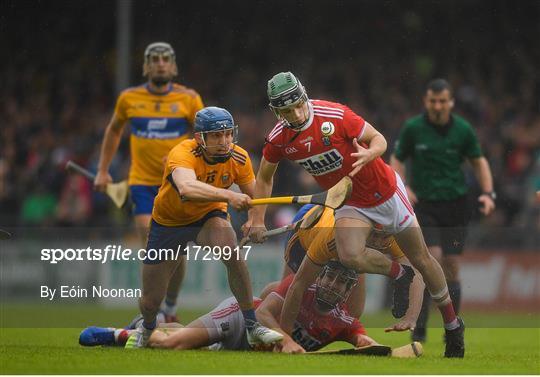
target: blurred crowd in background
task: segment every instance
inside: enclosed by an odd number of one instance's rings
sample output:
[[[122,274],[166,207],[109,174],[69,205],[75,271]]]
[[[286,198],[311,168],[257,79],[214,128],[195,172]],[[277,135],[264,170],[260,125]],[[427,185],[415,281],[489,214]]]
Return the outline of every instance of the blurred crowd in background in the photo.
[[[446,77],[455,88],[456,112],[473,124],[492,168],[498,197],[496,214],[488,219],[476,219],[482,226],[540,230],[539,206],[534,201],[534,192],[540,188],[540,54],[537,43],[540,32],[540,1],[513,2],[480,0],[443,2],[327,1],[239,1],[213,2],[204,0],[192,3],[159,1],[133,1],[131,85],[142,84],[142,52],[148,43],[164,39],[175,48],[180,72],[177,81],[198,91],[206,105],[218,105],[230,109],[240,127],[240,144],[250,152],[256,169],[266,134],[277,121],[267,106],[266,81],[275,73],[290,69],[301,79],[310,96],[345,103],[381,131],[388,141],[387,160],[404,120],[422,111],[422,97],[426,83],[434,77]],[[93,192],[91,181],[64,172],[65,161],[71,159],[95,171],[103,133],[115,105],[116,13],[115,2],[42,2],[12,1],[2,16],[0,39],[5,56],[0,61],[2,79],[0,110],[0,226],[105,226],[130,224],[129,211],[115,210],[103,195]],[[274,194],[317,192],[314,181],[292,164],[278,170]],[[110,169],[115,181],[126,178],[129,165],[128,132]],[[289,218],[292,209],[274,209],[267,223],[278,225]],[[473,193],[477,189],[474,177],[469,173]]]

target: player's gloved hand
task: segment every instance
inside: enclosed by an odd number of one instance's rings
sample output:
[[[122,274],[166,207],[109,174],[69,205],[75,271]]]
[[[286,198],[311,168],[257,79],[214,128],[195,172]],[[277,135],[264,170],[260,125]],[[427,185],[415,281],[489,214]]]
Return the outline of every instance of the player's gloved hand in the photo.
[[[242,193],[238,193],[230,191],[229,195],[228,204],[232,206],[235,210],[241,211],[243,210],[247,210],[252,207],[251,206],[251,197],[248,195]]]
[[[304,348],[295,342],[295,341],[291,339],[286,341],[285,340],[281,343],[281,347],[280,352],[284,353],[293,354],[304,353],[306,352]]]
[[[416,321],[413,319],[407,318],[407,316],[405,316],[398,322],[397,323],[390,327],[385,328],[384,332],[389,332],[396,331],[398,332],[410,330],[410,331],[414,330],[414,329],[416,325]]]
[[[98,171],[94,180],[94,190],[102,192],[105,192],[107,184],[108,184],[113,182],[112,178],[108,172],[106,172]]]

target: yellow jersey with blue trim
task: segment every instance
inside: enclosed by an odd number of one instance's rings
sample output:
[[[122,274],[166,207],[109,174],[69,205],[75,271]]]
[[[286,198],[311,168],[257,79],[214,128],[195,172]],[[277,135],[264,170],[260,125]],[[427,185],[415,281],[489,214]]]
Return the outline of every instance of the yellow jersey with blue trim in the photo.
[[[298,240],[303,248],[310,260],[319,265],[324,265],[333,259],[338,259],[335,237],[335,225],[334,210],[329,208],[325,207],[324,211],[315,225],[306,229],[299,229],[297,233]],[[388,239],[385,247],[374,247],[378,250],[388,255],[394,260],[396,260],[404,256],[402,251],[395,240],[391,235]],[[313,207],[305,214],[303,218],[307,217],[317,209]],[[368,240],[368,247],[373,247],[370,243],[370,238],[376,236],[374,231]]]
[[[181,141],[187,139],[194,122],[196,112],[203,108],[202,100],[198,93],[191,89],[175,83],[171,83],[168,91],[162,94],[152,93],[147,84],[127,89],[120,94],[115,107],[115,117],[123,124],[129,122],[131,131],[130,140],[131,164],[128,181],[129,185],[160,185],[166,157],[170,150]]]
[[[197,180],[218,188],[227,189],[234,183],[241,186],[254,182],[255,178],[250,158],[247,152],[241,147],[234,145],[231,157],[224,163],[210,163],[204,157],[202,148],[198,144],[194,138],[183,141],[172,149],[168,156],[161,186],[154,202],[152,217],[157,223],[166,226],[184,226],[198,221],[211,211],[216,210],[227,212],[227,202],[209,202],[183,201],[173,180],[172,173],[178,167],[192,169],[195,173]]]

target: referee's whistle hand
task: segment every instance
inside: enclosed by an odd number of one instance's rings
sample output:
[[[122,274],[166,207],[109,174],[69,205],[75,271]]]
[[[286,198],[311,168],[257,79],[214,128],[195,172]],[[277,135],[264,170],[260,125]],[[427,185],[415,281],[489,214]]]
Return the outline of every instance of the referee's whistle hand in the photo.
[[[483,194],[479,196],[478,200],[481,204],[480,211],[483,215],[487,216],[491,214],[495,209],[495,203],[492,198],[489,195]]]

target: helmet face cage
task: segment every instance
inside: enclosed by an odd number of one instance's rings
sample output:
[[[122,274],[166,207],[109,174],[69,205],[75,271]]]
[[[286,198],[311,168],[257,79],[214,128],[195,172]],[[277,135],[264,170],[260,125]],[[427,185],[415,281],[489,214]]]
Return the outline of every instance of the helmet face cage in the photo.
[[[172,47],[168,43],[162,42],[157,42],[151,44],[146,47],[144,54],[143,75],[144,77],[148,76],[149,70],[149,66],[152,62],[152,57],[157,56],[168,57],[173,65],[173,77],[177,75],[177,67],[175,58],[175,53]]]
[[[331,310],[347,300],[353,288],[358,282],[358,274],[356,271],[347,268],[337,261],[330,261],[322,270],[317,280],[315,297],[318,304],[325,310]],[[344,284],[346,288],[343,293],[341,288]],[[323,280],[328,281],[323,285]]]
[[[236,143],[237,145],[238,139],[238,125],[234,124],[232,127],[229,125],[225,126],[221,129],[207,131],[203,131],[195,132],[195,134],[199,134],[201,138],[201,142],[199,144],[206,152],[209,147],[216,147],[220,146],[219,144],[213,145],[208,145],[207,140],[207,136],[212,133],[223,132],[228,130],[232,130],[233,135],[233,139],[231,143],[231,147],[230,147],[228,152],[224,154],[212,154],[210,157],[217,162],[224,162],[228,160],[232,156],[232,152]]]
[[[149,45],[146,49],[144,54],[145,62],[146,64],[150,63],[151,57],[154,56],[166,56],[170,57],[172,62],[175,62],[175,53],[172,47],[168,43],[162,42],[157,42]]]
[[[301,124],[292,124],[279,112],[282,110],[292,108],[304,103],[308,102],[308,97],[306,92],[300,81],[291,73],[287,72],[278,74],[268,82],[268,89],[269,107],[280,121],[284,122],[285,126],[294,130],[301,130],[309,120],[309,109],[306,115],[306,121]]]

